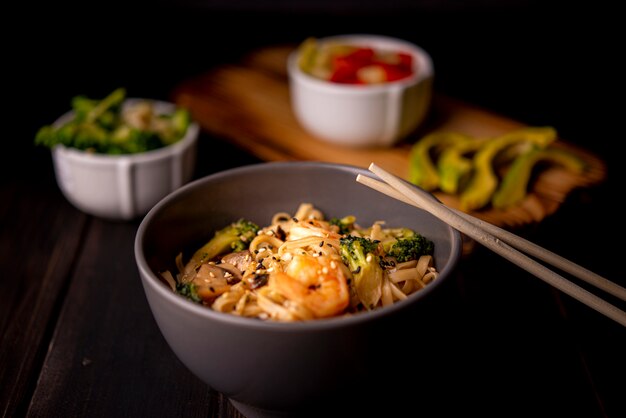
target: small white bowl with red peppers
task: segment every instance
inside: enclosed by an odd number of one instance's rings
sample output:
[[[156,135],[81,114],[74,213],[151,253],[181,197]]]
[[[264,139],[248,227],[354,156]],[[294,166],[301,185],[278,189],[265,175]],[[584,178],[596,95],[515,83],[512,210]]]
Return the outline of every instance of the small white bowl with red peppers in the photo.
[[[431,100],[434,71],[432,61],[428,53],[415,44],[400,39],[377,35],[338,35],[320,39],[308,38],[289,56],[287,65],[288,69],[291,105],[297,119],[304,129],[321,140],[350,147],[388,147],[405,138],[421,124],[427,115]]]

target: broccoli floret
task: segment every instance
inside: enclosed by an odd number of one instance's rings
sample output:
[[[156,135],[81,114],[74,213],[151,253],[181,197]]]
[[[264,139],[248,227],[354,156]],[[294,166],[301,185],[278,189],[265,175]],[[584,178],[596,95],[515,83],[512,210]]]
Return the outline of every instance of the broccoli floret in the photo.
[[[434,246],[433,242],[415,232],[414,235],[404,239],[399,239],[391,245],[387,253],[388,255],[396,258],[398,262],[403,262],[417,259],[423,255],[432,255],[434,250]]]
[[[380,265],[380,257],[378,254],[378,246],[380,242],[364,238],[349,235],[340,239],[340,243],[341,255],[344,262],[351,270],[354,280],[352,284],[360,301],[366,308],[371,309],[375,307],[381,297],[382,289],[383,270]]]
[[[349,234],[354,228],[355,217],[351,215],[341,218],[334,217],[329,220],[330,225],[335,225],[339,227],[339,233],[345,235]]]
[[[57,140],[57,134],[55,129],[51,126],[42,126],[38,131],[35,138],[35,144],[49,147],[53,147],[57,143],[62,143],[62,137],[61,140]]]
[[[260,229],[259,226],[252,222],[244,219],[240,219],[234,222],[215,233],[212,239],[195,252],[190,262],[197,266],[218,256],[227,252],[234,251],[232,252],[242,251],[248,248],[250,243]]]
[[[196,286],[192,283],[188,283],[182,284],[180,283],[176,285],[176,291],[177,293],[194,302],[199,303],[201,302],[201,298],[197,295]]]
[[[349,235],[340,239],[340,243],[342,252],[342,257],[345,262],[356,261],[363,262],[367,254],[375,254],[377,253],[379,241],[371,240],[367,238],[358,237]]]

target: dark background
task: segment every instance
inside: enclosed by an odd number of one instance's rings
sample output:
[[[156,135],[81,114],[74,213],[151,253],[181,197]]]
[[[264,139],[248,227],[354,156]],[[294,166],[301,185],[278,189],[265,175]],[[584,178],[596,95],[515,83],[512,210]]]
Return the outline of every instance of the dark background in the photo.
[[[534,125],[553,125],[567,140],[587,145],[594,151],[609,154],[621,135],[612,129],[621,110],[622,72],[618,65],[624,50],[618,36],[622,31],[618,13],[601,2],[585,2],[575,7],[570,2],[474,0],[470,1],[350,0],[261,1],[245,0],[226,1],[187,0],[146,2],[83,2],[73,5],[54,2],[54,7],[25,4],[18,10],[4,15],[10,20],[16,19],[17,29],[4,29],[6,81],[17,122],[11,117],[17,135],[11,140],[30,144],[37,127],[52,121],[69,107],[69,99],[76,94],[103,96],[118,86],[126,86],[131,96],[167,98],[172,88],[181,80],[221,62],[232,60],[245,51],[261,45],[286,42],[297,43],[306,37],[348,33],[379,33],[409,39],[429,51],[435,62],[437,90]]]

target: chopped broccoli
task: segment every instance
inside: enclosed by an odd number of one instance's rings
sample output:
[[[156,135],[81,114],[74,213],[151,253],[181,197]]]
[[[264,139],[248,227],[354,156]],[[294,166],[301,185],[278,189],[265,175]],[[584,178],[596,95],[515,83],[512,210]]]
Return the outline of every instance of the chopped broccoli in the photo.
[[[354,279],[353,284],[358,297],[363,305],[368,309],[372,309],[377,305],[382,293],[382,287],[383,271],[380,265],[380,257],[378,253],[379,242],[364,238],[349,235],[340,239],[340,246],[342,259],[351,271]]]
[[[231,251],[242,251],[248,248],[250,243],[260,229],[258,225],[242,218],[231,224],[216,232],[211,240],[195,252],[190,262],[192,265],[197,266],[222,254]]]
[[[331,225],[335,225],[339,227],[339,233],[345,235],[349,234],[354,228],[355,217],[351,215],[341,218],[332,217],[329,222]]]
[[[201,302],[201,298],[197,295],[196,286],[192,283],[187,283],[183,284],[179,282],[176,286],[176,291],[177,293],[194,302],[199,303]]]
[[[363,260],[368,253],[376,254],[377,253],[379,241],[371,240],[371,239],[353,236],[348,236],[340,239],[340,241],[342,252],[342,256],[346,262],[355,259]]]
[[[69,147],[105,154],[129,154],[145,152],[172,144],[183,138],[191,122],[190,114],[186,109],[176,108],[172,114],[160,114],[150,101],[145,100],[127,104],[122,111],[126,95],[125,89],[118,88],[102,100],[95,100],[82,96],[75,96],[72,100],[72,118],[60,126],[54,125],[43,126],[36,134],[35,144],[51,148],[59,144]]]
[[[417,233],[415,233],[407,238],[401,238],[391,244],[387,254],[396,258],[398,262],[403,262],[417,259],[423,255],[432,255],[434,250],[434,246],[433,242]]]

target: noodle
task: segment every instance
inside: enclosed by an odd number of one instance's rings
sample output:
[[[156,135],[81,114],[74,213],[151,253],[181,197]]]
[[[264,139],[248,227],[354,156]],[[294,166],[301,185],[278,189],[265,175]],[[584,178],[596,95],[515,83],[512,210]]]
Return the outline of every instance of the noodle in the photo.
[[[273,251],[274,248],[278,248],[283,245],[283,241],[273,236],[269,235],[259,235],[254,238],[250,244],[249,251],[253,253],[257,252],[257,250]]]
[[[433,265],[432,245],[419,255],[399,250],[401,241],[404,245],[419,234],[405,228],[386,228],[384,221],[378,221],[367,228],[361,228],[353,215],[338,219],[326,220],[322,212],[309,203],[301,203],[293,216],[286,212],[278,212],[272,216],[270,225],[260,228],[253,224],[256,235],[241,235],[240,241],[233,234],[232,252],[222,252],[212,257],[204,254],[204,248],[211,248],[210,241],[184,265],[182,252],[176,257],[175,263],[179,273],[174,276],[168,271],[160,273],[164,280],[177,293],[219,312],[264,320],[299,321],[346,315],[391,305],[422,289],[439,276]]]

